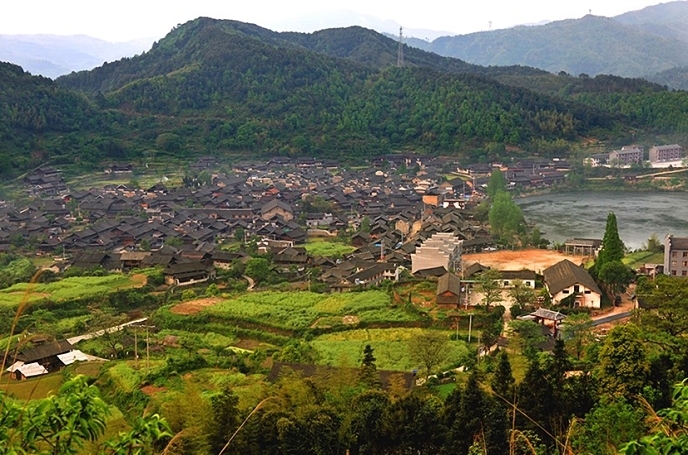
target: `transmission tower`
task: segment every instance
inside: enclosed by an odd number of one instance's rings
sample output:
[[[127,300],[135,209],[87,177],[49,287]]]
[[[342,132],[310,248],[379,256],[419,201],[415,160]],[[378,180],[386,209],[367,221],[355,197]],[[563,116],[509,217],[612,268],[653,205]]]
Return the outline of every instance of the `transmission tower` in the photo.
[[[399,34],[399,43],[398,52],[397,67],[402,67],[404,66],[404,62],[403,41],[403,31],[402,27],[400,27]]]

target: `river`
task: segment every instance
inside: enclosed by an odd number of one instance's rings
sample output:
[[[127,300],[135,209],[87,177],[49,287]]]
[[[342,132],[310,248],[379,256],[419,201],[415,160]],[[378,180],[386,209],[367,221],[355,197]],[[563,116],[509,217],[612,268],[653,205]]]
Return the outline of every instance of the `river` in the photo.
[[[646,192],[610,192],[573,192],[548,194],[528,197],[515,200],[523,212],[527,222],[539,226],[544,238],[556,243],[562,243],[569,238],[603,238],[608,212],[614,212],[617,219],[619,234],[628,249],[639,249],[654,232],[662,242],[665,235],[688,236],[688,193]]]

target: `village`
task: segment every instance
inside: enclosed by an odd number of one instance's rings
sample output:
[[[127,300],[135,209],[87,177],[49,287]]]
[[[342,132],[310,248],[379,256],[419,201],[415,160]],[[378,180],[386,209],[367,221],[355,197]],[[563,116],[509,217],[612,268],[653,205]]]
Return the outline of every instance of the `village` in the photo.
[[[601,239],[569,239],[559,251],[547,249],[547,242],[528,247],[505,245],[492,235],[486,216],[477,215],[492,171],[504,166],[473,165],[462,168],[448,159],[400,155],[377,157],[372,168],[349,170],[338,167],[336,162],[311,159],[273,159],[267,162],[238,162],[230,175],[213,172],[217,160],[205,156],[190,166],[199,178],[187,178],[183,187],[168,187],[162,182],[145,189],[119,184],[82,191],[69,191],[58,169],[43,166],[24,178],[28,193],[44,196],[21,208],[6,202],[0,210],[0,251],[8,252],[23,249],[46,259],[44,269],[59,274],[70,268],[84,272],[125,273],[154,267],[161,271],[168,289],[204,286],[218,281],[218,274],[246,266],[253,256],[269,257],[269,269],[294,288],[337,293],[378,288],[385,283],[400,284],[410,279],[435,283],[434,297],[416,302],[422,309],[467,310],[485,305],[505,305],[505,329],[511,319],[514,287],[532,289],[532,310],[517,317],[541,323],[546,342],[541,347],[550,350],[566,317],[557,307],[563,301],[567,308],[588,308],[602,326],[629,317],[636,303],[632,290],[607,297],[583,266],[594,260],[602,245]],[[509,190],[546,188],[564,179],[568,165],[565,161],[532,159],[504,169]],[[62,365],[55,356],[73,354],[69,360],[90,358],[63,340],[47,355],[44,346],[35,347],[40,353],[21,352],[10,370],[25,378],[44,373]],[[104,173],[113,175],[132,174],[132,165],[112,165]],[[662,273],[665,264],[649,264],[638,272],[651,274]],[[489,276],[497,290],[485,291],[484,276]],[[242,275],[251,291],[259,278]],[[614,298],[614,305],[602,304]]]

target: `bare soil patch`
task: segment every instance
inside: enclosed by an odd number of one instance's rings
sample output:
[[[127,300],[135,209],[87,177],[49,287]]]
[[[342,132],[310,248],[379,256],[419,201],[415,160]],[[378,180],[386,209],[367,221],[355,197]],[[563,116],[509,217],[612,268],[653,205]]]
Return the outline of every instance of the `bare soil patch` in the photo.
[[[153,396],[158,393],[166,390],[166,388],[162,386],[161,386],[148,385],[141,388],[141,391],[145,394],[149,396]]]
[[[145,274],[142,274],[138,273],[140,274],[135,274],[131,276],[132,284],[133,287],[138,288],[143,287],[147,282],[147,278]]]
[[[357,324],[360,322],[360,318],[358,316],[352,315],[347,315],[342,318],[342,323],[346,325],[352,325]]]
[[[205,298],[193,300],[181,303],[172,307],[170,311],[175,314],[186,315],[196,314],[200,312],[205,308],[216,304],[222,301],[222,299],[217,297],[212,297],[210,298]]]
[[[562,260],[567,259],[577,265],[585,262],[587,258],[582,256],[567,255],[556,251],[536,249],[530,249],[526,250],[503,250],[497,251],[462,255],[466,265],[467,266],[477,262],[483,265],[500,270],[519,270],[526,269],[541,273],[545,269]]]

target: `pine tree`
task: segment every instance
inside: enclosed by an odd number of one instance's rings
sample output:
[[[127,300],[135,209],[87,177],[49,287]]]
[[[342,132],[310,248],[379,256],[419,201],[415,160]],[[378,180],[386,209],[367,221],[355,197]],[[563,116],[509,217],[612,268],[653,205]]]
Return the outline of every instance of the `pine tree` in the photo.
[[[595,269],[598,273],[605,264],[614,261],[620,261],[623,259],[625,252],[625,246],[619,236],[616,215],[612,212],[610,212],[607,217],[605,232],[603,239],[602,248],[595,263]]]
[[[515,380],[513,376],[510,362],[506,351],[501,351],[498,357],[498,362],[491,385],[493,391],[501,397],[508,400],[512,400],[513,390]]]
[[[364,349],[363,357],[359,377],[360,381],[367,386],[373,388],[380,388],[379,377],[377,372],[376,359],[374,356],[374,351],[370,344],[367,344]]]

